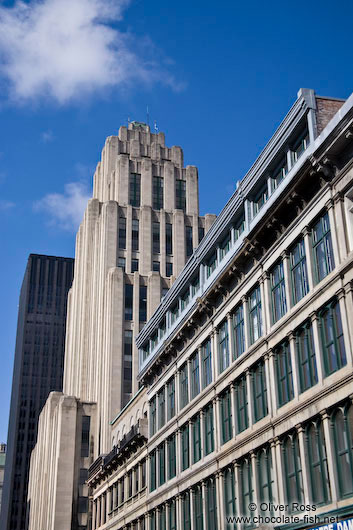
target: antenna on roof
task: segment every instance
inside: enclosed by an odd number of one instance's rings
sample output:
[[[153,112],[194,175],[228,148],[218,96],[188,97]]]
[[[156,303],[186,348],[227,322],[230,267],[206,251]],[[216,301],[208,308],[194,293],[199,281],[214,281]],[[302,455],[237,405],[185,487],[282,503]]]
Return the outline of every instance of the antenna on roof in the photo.
[[[147,124],[149,127],[149,117],[150,119],[149,112],[149,108],[147,104],[146,110]]]

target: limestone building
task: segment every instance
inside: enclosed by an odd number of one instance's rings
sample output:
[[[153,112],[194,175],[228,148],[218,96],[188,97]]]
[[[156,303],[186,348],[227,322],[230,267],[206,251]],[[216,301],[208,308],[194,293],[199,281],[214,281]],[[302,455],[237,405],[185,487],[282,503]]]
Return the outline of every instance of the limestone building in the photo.
[[[243,180],[155,312],[135,340],[139,349],[139,389],[125,409],[112,420],[111,451],[98,457],[88,471],[93,530],[229,530],[237,528],[319,528],[323,520],[331,530],[352,528],[353,511],[353,303],[353,94],[347,101],[318,97],[313,90],[302,89],[287,115]],[[248,517],[237,524],[234,517]]]
[[[0,512],[1,510],[2,498],[2,494],[4,479],[4,474],[6,458],[6,444],[2,443],[1,445],[0,443]]]
[[[29,528],[34,530],[87,528],[88,488],[86,482],[89,466],[101,454],[111,450],[111,419],[116,416],[138,390],[138,358],[135,339],[148,319],[153,313],[179,273],[214,221],[214,215],[199,216],[197,168],[193,166],[184,167],[182,149],[176,146],[166,147],[163,133],[153,134],[145,123],[131,122],[128,128],[121,127],[118,135],[107,138],[94,178],[93,198],[89,201],[76,241],[74,283],[69,295],[63,393],[51,393],[40,417],[38,442],[32,454],[28,503],[29,507]]]
[[[33,254],[29,255],[20,294],[18,317],[9,420],[6,462],[0,523],[1,530],[22,530],[26,527],[27,491],[31,451],[36,444],[39,415],[50,392],[62,390],[67,303],[68,292],[72,284],[74,260],[70,258]]]

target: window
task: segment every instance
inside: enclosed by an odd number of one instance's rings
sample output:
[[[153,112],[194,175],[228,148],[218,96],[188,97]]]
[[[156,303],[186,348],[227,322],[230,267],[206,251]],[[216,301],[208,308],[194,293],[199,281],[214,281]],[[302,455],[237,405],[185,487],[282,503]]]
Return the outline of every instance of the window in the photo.
[[[204,237],[205,233],[205,231],[204,227],[200,226],[198,228],[198,242],[200,243]]]
[[[216,268],[217,264],[217,256],[215,252],[214,252],[207,261],[206,266],[206,272],[207,278],[210,277],[213,272]]]
[[[141,175],[135,173],[131,173],[130,176],[130,205],[134,206],[135,207],[139,207],[140,205],[140,195],[141,179]]]
[[[189,426],[190,425],[186,424],[181,428],[181,457],[182,471],[183,471],[188,468],[190,464],[189,459]]]
[[[353,406],[345,406],[335,411],[332,417],[332,422],[334,437],[334,442],[339,488],[339,497],[343,498],[351,496],[353,492]]]
[[[191,290],[192,296],[195,296],[199,290],[200,286],[200,282],[199,275],[197,275],[191,282]]]
[[[298,438],[296,433],[292,433],[283,440],[283,453],[284,472],[285,484],[286,502],[291,505],[296,502],[302,503],[304,494],[303,492],[302,473]]]
[[[189,302],[190,294],[190,292],[189,287],[184,293],[181,298],[181,311],[183,311],[187,306]]]
[[[295,163],[300,157],[307,148],[309,144],[309,135],[307,130],[305,130],[298,138],[294,144],[291,150],[292,158],[292,162]]]
[[[153,436],[156,432],[156,398],[155,396],[151,399],[150,404],[150,436]]]
[[[254,420],[255,422],[260,420],[268,414],[267,395],[267,390],[265,370],[264,361],[258,363],[251,371],[252,386],[253,396]]]
[[[170,420],[175,414],[175,381],[174,377],[168,381],[167,386],[167,420]]]
[[[139,249],[139,220],[137,219],[132,219],[132,251],[138,251]]]
[[[204,408],[204,440],[205,448],[204,446],[205,455],[207,455],[214,451],[214,427],[213,408],[213,404],[211,403]]]
[[[218,350],[219,360],[219,373],[223,372],[229,365],[229,342],[228,327],[228,323],[226,319],[221,325],[218,331],[218,342],[219,346]]]
[[[186,181],[178,179],[176,179],[176,209],[182,209],[184,212],[186,209]]]
[[[141,489],[144,489],[146,485],[146,461],[144,458],[141,463]]]
[[[88,499],[87,497],[79,496],[78,499],[78,513],[80,514],[87,513],[88,511]]]
[[[173,435],[167,440],[168,456],[168,479],[173,479],[176,475],[176,442],[175,435]]]
[[[172,234],[172,224],[168,223],[166,223],[166,254],[168,255],[172,255],[173,253]]]
[[[249,315],[250,337],[250,341],[252,345],[262,334],[262,325],[261,304],[261,300],[260,287],[258,286],[249,294]]]
[[[181,409],[186,406],[189,401],[188,384],[188,366],[186,362],[181,368],[180,371],[180,407]]]
[[[306,322],[301,328],[297,329],[295,334],[296,342],[297,363],[298,367],[300,388],[300,392],[303,392],[317,383],[318,380],[317,373],[316,359],[313,344],[312,328],[310,322]]]
[[[316,281],[319,282],[333,270],[334,266],[334,260],[331,237],[330,227],[328,213],[325,213],[315,224],[312,229],[312,241],[315,265]]]
[[[253,215],[255,216],[260,210],[267,201],[268,199],[268,188],[267,181],[266,183],[258,193],[255,197],[253,203]]]
[[[182,495],[182,511],[183,529],[186,530],[191,530],[191,524],[190,503],[190,495],[188,491]]]
[[[231,398],[231,394],[230,389],[227,389],[222,395],[220,399],[221,409],[221,420],[222,424],[221,427],[221,443],[224,444],[232,438],[232,415]]]
[[[211,344],[211,340],[209,339],[202,345],[201,349],[202,369],[202,389],[206,388],[212,381],[212,359]]]
[[[133,285],[129,284],[125,284],[125,320],[132,320],[133,312]]]
[[[236,430],[237,434],[243,431],[248,428],[248,412],[247,387],[246,376],[244,375],[235,381],[235,389],[236,407],[237,415]]]
[[[140,286],[140,291],[139,296],[140,294],[139,301],[139,318],[140,322],[145,322],[147,319],[147,286],[141,285]]]
[[[274,479],[271,449],[270,446],[266,446],[259,450],[256,456],[257,458],[257,462],[259,490],[260,502],[264,502],[269,503],[273,502]]]
[[[207,510],[206,512],[207,528],[211,529],[215,529],[218,527],[217,518],[217,506],[216,485],[214,477],[206,481],[206,494]]]
[[[293,387],[292,372],[292,366],[290,352],[290,348],[289,343],[286,341],[279,345],[276,349],[276,361],[277,377],[278,399],[278,403],[279,407],[283,406],[286,403],[293,399],[294,395]]]
[[[165,507],[164,505],[160,505],[159,512],[156,513],[159,513],[159,530],[166,530],[166,512]]]
[[[164,484],[165,482],[166,475],[165,464],[165,444],[163,443],[158,447],[159,463],[159,484],[160,486]]]
[[[165,422],[165,391],[164,387],[158,392],[157,396],[158,406],[158,428],[160,429],[164,426]]]
[[[138,259],[132,259],[131,262],[131,273],[135,273],[133,272],[138,271],[139,266],[139,262]]]
[[[249,509],[249,504],[253,502],[254,496],[253,476],[252,471],[252,467],[250,458],[245,458],[241,461],[239,469],[241,488],[242,493],[241,502],[242,514],[245,516],[251,516],[251,513]],[[250,526],[249,524],[246,526]]]
[[[319,314],[320,318],[321,338],[323,353],[325,374],[327,376],[343,367],[346,363],[346,355],[344,341],[339,303],[335,298],[331,303],[320,310]]]
[[[228,520],[237,514],[236,507],[236,500],[237,500],[236,496],[235,479],[234,472],[233,468],[226,468],[224,475],[224,501],[226,520]],[[229,523],[226,526],[227,530],[232,528],[233,524]]]
[[[157,210],[162,209],[163,207],[163,201],[164,195],[163,191],[164,185],[164,180],[162,177],[154,176],[153,179],[153,208]]]
[[[170,310],[170,316],[171,324],[173,324],[177,319],[179,315],[179,305],[177,302]]]
[[[160,253],[160,223],[158,222],[153,222],[152,225],[152,245],[153,247],[152,252],[155,254]]]
[[[307,278],[307,269],[305,251],[304,241],[305,240],[301,239],[291,248],[290,253],[291,278],[292,282],[292,288],[293,306],[297,303],[307,294],[309,290]]]
[[[127,475],[128,475],[128,499],[132,497],[132,493],[133,479],[133,474],[132,470],[130,470]]]
[[[244,325],[244,321],[243,306],[238,306],[240,307],[236,308],[232,316],[233,334],[233,349],[234,359],[238,358],[245,350],[245,340]]]
[[[160,262],[158,261],[153,261],[152,268],[153,271],[156,272],[160,272]]]
[[[202,490],[201,486],[197,486],[194,490],[194,530],[204,530],[203,523],[203,507],[202,494]]]
[[[152,451],[150,457],[150,491],[152,491],[156,489],[156,451]]]
[[[185,231],[186,251],[186,256],[188,257],[192,255],[193,251],[193,243],[192,230],[192,226],[185,225]]]
[[[172,499],[169,504],[169,519],[168,524],[169,522],[169,529],[167,530],[177,530],[176,523],[176,503],[175,499]]]
[[[198,352],[199,351],[195,352],[191,358],[191,399],[195,398],[200,392],[200,388],[199,367],[199,357]]]
[[[81,442],[81,457],[88,457],[89,455],[90,430],[90,416],[88,416],[84,415],[83,417],[82,415],[82,421]]]
[[[132,334],[132,330],[124,330],[124,346],[123,369],[123,399],[124,405],[127,403],[131,396],[132,388],[132,338],[133,340]]]
[[[150,514],[150,528],[147,530],[156,530],[156,513],[155,511],[151,511]]]
[[[201,459],[201,431],[200,418],[200,414],[198,414],[193,418],[192,423],[192,436],[193,452],[192,456],[193,460],[193,464]]]
[[[244,213],[235,221],[234,226],[234,233],[235,241],[239,238],[242,232],[244,231],[245,227],[245,220]]]
[[[173,264],[168,262],[166,262],[166,276],[169,277],[173,275]]]
[[[118,267],[123,269],[124,273],[125,271],[125,269],[126,261],[124,257],[119,257],[118,260]]]
[[[122,249],[126,249],[126,218],[122,217],[120,217],[119,220],[119,248]]]
[[[329,502],[330,498],[329,478],[328,473],[326,448],[324,438],[323,427],[321,419],[317,419],[308,424],[305,431],[305,436],[309,467],[310,475],[310,491],[312,502],[319,505],[326,504]]]
[[[273,171],[271,179],[272,179],[272,190],[275,190],[285,177],[286,176],[288,172],[288,168],[287,157],[284,157],[274,171]]]
[[[273,323],[277,322],[287,311],[286,305],[285,282],[284,277],[283,262],[281,261],[272,269],[270,275],[271,287],[272,309],[272,319]]]
[[[229,252],[231,245],[231,238],[229,233],[221,243],[220,246],[220,259],[223,259],[228,252]]]

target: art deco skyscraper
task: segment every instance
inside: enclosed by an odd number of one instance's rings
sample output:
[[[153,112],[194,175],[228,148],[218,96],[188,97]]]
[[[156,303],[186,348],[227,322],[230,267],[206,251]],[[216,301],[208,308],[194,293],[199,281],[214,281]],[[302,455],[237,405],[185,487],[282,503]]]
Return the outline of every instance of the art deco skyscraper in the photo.
[[[24,530],[26,518],[28,477],[31,452],[36,442],[39,415],[50,391],[62,391],[67,300],[67,295],[72,283],[74,259],[67,258],[30,254],[20,294],[16,345],[9,424],[6,463],[1,518],[1,530]]]
[[[111,449],[111,422],[137,390],[138,355],[133,340],[152,313],[214,220],[213,215],[199,216],[198,189],[198,175],[196,167],[183,165],[183,153],[180,147],[166,147],[163,133],[153,134],[145,123],[131,122],[128,128],[121,127],[118,135],[107,139],[94,176],[93,198],[89,201],[84,218],[77,235],[75,269],[75,278],[69,298],[63,394],[52,393],[41,415],[38,442],[32,456],[30,494],[30,528],[37,530],[77,528],[87,528],[87,487],[84,482],[88,467],[97,456]]]

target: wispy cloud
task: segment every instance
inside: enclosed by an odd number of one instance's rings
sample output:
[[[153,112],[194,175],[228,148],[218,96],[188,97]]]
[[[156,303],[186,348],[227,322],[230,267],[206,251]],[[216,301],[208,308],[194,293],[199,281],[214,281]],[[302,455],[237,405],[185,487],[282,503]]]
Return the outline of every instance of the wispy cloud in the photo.
[[[3,211],[7,211],[15,207],[15,203],[11,201],[4,200],[0,200],[0,211],[5,212]]]
[[[157,60],[144,59],[134,44],[137,40],[133,36],[116,29],[116,23],[121,20],[123,12],[130,0],[34,0],[28,4],[18,0],[13,7],[0,7],[0,75],[8,82],[9,96],[20,102],[41,98],[50,98],[61,104],[74,100],[81,100],[86,95],[111,87],[123,87],[135,80],[150,84],[158,81],[172,86],[176,90],[181,89],[182,83],[176,83],[172,76],[161,68]],[[153,53],[153,43],[147,53]]]
[[[53,130],[46,130],[48,131],[43,131],[41,134],[41,142],[44,143],[49,143],[53,141],[54,139],[54,135],[52,131]]]
[[[35,211],[41,211],[46,213],[49,217],[49,224],[56,225],[65,230],[75,231],[82,220],[84,211],[88,200],[91,196],[87,185],[83,182],[72,182],[65,185],[64,193],[54,193],[48,194],[38,201],[34,203],[34,207]]]

